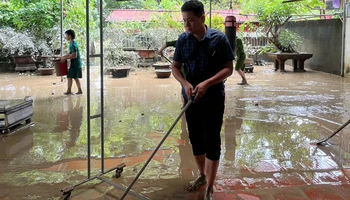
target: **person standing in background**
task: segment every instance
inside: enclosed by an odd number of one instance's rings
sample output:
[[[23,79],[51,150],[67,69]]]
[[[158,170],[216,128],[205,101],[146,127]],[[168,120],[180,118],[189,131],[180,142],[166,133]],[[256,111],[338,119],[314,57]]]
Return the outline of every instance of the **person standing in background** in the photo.
[[[75,32],[72,30],[67,30],[65,33],[65,37],[68,42],[70,43],[69,46],[69,54],[65,55],[66,56],[61,57],[61,62],[63,63],[67,61],[69,59],[71,60],[67,77],[68,81],[68,86],[67,91],[63,94],[68,95],[72,94],[71,90],[72,86],[72,80],[74,79],[78,88],[78,92],[75,94],[82,94],[81,84],[80,83],[79,78],[82,78],[82,62],[80,56],[80,54],[77,42],[75,40]]]
[[[236,44],[236,52],[237,60],[235,65],[235,69],[240,76],[241,76],[242,80],[242,82],[240,83],[237,84],[239,85],[248,85],[247,78],[246,80],[244,69],[245,71],[245,63],[246,55],[245,55],[243,43],[241,39],[237,37],[236,38],[235,42]]]

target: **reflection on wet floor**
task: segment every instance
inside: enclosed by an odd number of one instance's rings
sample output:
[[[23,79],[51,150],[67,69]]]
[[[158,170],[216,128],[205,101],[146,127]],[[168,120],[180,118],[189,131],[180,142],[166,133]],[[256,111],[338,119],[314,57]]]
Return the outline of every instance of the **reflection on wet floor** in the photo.
[[[349,107],[350,83],[349,79],[312,71],[304,73],[274,73],[272,66],[256,67],[253,74],[248,74],[249,86],[237,86],[238,76],[231,76],[226,83],[226,107],[222,135],[222,152],[216,185],[215,199],[350,199],[350,161],[349,128],[345,128],[340,134],[330,140],[331,146],[321,147],[309,144],[329,135],[349,118]],[[66,82],[60,82],[59,77],[19,76],[15,74],[0,74],[0,85],[1,99],[21,99],[25,96],[32,96],[34,100],[34,126],[25,127],[6,137],[0,137],[0,199],[59,199],[61,188],[86,178],[87,154],[86,97],[82,95],[65,96],[61,94],[66,90]],[[104,88],[105,94],[105,168],[112,168],[123,162],[128,164],[120,179],[112,179],[113,173],[104,176],[116,183],[127,186],[135,176],[180,112],[181,108],[180,87],[174,78],[158,80],[152,70],[139,70],[131,73],[130,77],[123,79],[113,79],[106,76]],[[197,175],[196,165],[188,139],[185,121],[183,117],[140,178],[132,190],[151,199],[203,199],[204,188],[197,192],[187,193],[183,186]],[[104,183],[94,181],[75,189],[72,194],[72,199],[118,199],[122,192]],[[100,155],[100,120],[92,120],[91,146],[93,174],[99,173],[101,164]],[[93,70],[93,74],[91,111],[93,115],[100,113],[98,72]],[[126,199],[136,199],[129,195]]]

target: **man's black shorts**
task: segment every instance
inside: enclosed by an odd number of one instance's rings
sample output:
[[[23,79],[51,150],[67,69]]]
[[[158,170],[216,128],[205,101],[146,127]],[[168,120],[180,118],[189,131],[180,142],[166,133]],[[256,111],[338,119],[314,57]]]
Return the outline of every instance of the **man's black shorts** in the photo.
[[[206,154],[206,157],[211,160],[219,160],[221,148],[221,141],[220,134],[223,121],[223,117],[225,105],[225,100],[224,89],[208,90],[206,94],[199,100],[191,105],[186,112],[186,118],[190,140],[192,145],[193,153],[196,156]],[[185,104],[189,101],[185,97]]]

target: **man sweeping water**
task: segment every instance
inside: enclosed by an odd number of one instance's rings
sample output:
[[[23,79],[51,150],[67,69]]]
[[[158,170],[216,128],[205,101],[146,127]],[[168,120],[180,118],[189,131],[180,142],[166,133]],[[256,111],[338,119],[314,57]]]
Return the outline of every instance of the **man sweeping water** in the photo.
[[[213,29],[208,28],[205,23],[204,5],[199,1],[195,0],[191,0],[184,3],[181,9],[184,25],[187,31],[180,35],[176,43],[176,47],[172,67],[172,71],[175,78],[179,81],[182,86],[182,93],[186,104],[190,98],[194,98],[194,103],[186,110],[186,117],[192,150],[199,170],[199,177],[195,180],[190,182],[186,187],[188,191],[194,191],[207,184],[205,196],[206,200],[213,199],[213,187],[219,163],[221,148],[221,142],[220,133],[223,120],[223,116],[225,105],[225,101],[224,80],[232,74],[234,56],[233,51],[227,38],[223,33]],[[184,74],[180,71],[182,64],[184,64]]]

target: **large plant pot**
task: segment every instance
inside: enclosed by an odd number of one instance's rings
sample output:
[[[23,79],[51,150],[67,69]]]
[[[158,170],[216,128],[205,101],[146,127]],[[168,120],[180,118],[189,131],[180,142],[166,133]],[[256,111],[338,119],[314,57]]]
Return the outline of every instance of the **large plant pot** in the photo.
[[[138,49],[135,51],[137,51],[139,56],[141,57],[139,58],[146,59],[153,59],[155,56],[155,52],[157,52],[153,49]]]
[[[55,71],[55,68],[40,68],[38,69],[40,73],[40,75],[53,75]]]
[[[20,71],[18,72],[27,71],[35,71],[37,69],[36,62],[31,55],[23,55],[19,56],[12,56],[13,61],[16,65],[15,71]]]
[[[56,72],[56,76],[66,76],[68,73],[68,65],[67,61],[63,63],[60,62],[60,59],[53,59],[52,62],[54,68]]]
[[[19,56],[13,55],[12,58],[13,58],[13,62],[16,64],[34,64],[36,63],[36,59],[35,61],[34,58],[30,55],[23,55]]]
[[[11,62],[0,62],[0,72],[14,72],[15,70],[16,64]]]
[[[155,72],[158,78],[169,78],[171,74],[172,70],[171,72],[171,69],[157,69],[159,70],[155,70]]]
[[[246,58],[245,61],[245,65],[248,66],[253,65],[254,64],[254,60],[251,58]]]
[[[112,72],[112,77],[115,78],[124,78],[128,76],[131,68],[127,68],[128,67],[124,68],[114,68],[109,70]]]
[[[49,65],[48,67],[48,61],[50,57],[51,56],[41,56],[41,58],[40,56],[36,62],[38,68],[40,64],[41,65],[45,68],[50,67]]]
[[[158,62],[160,63],[154,63],[153,66],[155,69],[156,70],[161,70],[159,69],[167,70],[171,69],[171,64],[167,63],[162,63]]]

